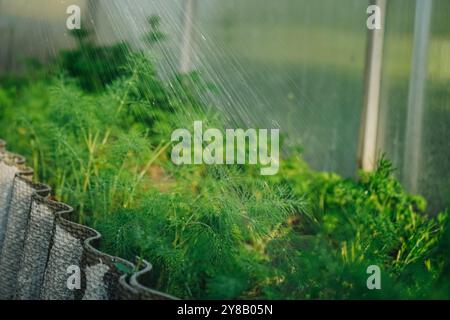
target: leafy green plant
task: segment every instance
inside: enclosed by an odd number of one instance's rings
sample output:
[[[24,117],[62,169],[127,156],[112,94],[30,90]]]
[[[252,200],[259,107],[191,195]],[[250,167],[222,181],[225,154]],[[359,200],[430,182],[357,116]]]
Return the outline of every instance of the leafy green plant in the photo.
[[[296,154],[282,160],[279,174],[273,177],[260,177],[254,169],[243,166],[176,166],[169,161],[170,135],[175,128],[185,127],[200,119],[217,127],[224,125],[221,116],[202,103],[197,93],[211,89],[196,73],[175,77],[167,81],[161,80],[152,61],[143,53],[120,52],[112,67],[90,63],[116,52],[109,47],[100,48],[88,42],[88,32],[77,33],[79,48],[67,55],[58,76],[33,74],[33,81],[25,81],[20,85],[10,83],[0,90],[0,136],[9,141],[10,148],[28,157],[40,180],[50,183],[55,189],[56,197],[76,207],[79,221],[99,229],[104,235],[103,249],[125,258],[143,257],[154,265],[153,283],[156,288],[184,298],[268,298],[275,299],[322,298],[326,299],[365,298],[449,298],[449,221],[446,212],[429,218],[423,198],[407,194],[393,175],[393,169],[389,161],[382,159],[375,173],[361,173],[358,180],[344,179],[335,174],[312,171]],[[369,291],[366,286],[366,267],[372,264],[379,265],[383,273],[383,291]],[[163,39],[158,20],[151,20],[150,42]]]
[[[305,238],[299,237],[299,246],[307,246],[308,252],[299,253],[297,262],[299,274],[295,274],[304,284],[297,294],[315,298],[359,298],[363,297],[398,298],[414,298],[430,296],[436,288],[438,275],[446,273],[440,260],[434,257],[437,245],[445,242],[444,235],[448,216],[445,212],[431,219],[426,215],[424,198],[407,194],[399,183],[392,175],[393,169],[390,162],[383,157],[375,173],[361,173],[359,181],[345,180],[333,174],[306,172],[299,174],[301,163],[297,158],[290,161],[300,165],[288,164],[282,174],[284,181],[301,193],[308,193],[314,207],[316,220],[306,228],[302,225],[302,231],[309,235]],[[370,292],[360,285],[367,277],[364,269],[371,264],[379,265],[384,271],[386,281],[382,293]],[[322,274],[330,274],[329,278],[324,278]]]

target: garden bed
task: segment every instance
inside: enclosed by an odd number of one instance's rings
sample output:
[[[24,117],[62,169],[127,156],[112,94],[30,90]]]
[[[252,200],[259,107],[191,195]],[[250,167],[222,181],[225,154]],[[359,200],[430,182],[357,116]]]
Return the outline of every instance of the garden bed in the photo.
[[[170,135],[177,128],[189,128],[196,119],[213,128],[226,127],[220,114],[204,104],[197,94],[206,88],[197,74],[177,76],[167,81],[160,80],[152,62],[142,53],[124,53],[127,62],[120,66],[121,73],[112,75],[108,86],[92,87],[86,84],[99,72],[93,69],[67,70],[64,63],[32,72],[22,79],[8,78],[0,90],[0,136],[6,138],[13,149],[27,156],[39,179],[54,187],[54,197],[75,207],[76,221],[99,230],[105,236],[100,248],[109,254],[131,260],[138,256],[152,262],[151,287],[181,298],[263,299],[426,298],[449,298],[449,230],[447,213],[429,213],[422,197],[408,194],[392,175],[393,169],[389,161],[383,158],[374,174],[361,173],[357,180],[344,179],[333,173],[315,172],[308,167],[300,154],[291,150],[280,162],[279,174],[271,177],[259,176],[259,168],[244,165],[222,166],[189,165],[176,167],[170,160]],[[382,290],[368,290],[366,268],[376,264],[382,271]],[[80,55],[69,55],[74,59]]]

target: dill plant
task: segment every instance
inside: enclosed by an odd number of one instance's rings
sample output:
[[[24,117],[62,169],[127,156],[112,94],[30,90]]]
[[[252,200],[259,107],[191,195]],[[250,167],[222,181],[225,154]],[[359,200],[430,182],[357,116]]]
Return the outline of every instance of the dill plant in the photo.
[[[60,75],[36,78],[21,85],[6,85],[0,91],[0,136],[8,141],[12,149],[28,157],[40,180],[50,183],[55,189],[56,197],[76,207],[78,215],[77,220],[99,229],[104,235],[103,250],[132,260],[137,255],[150,261],[154,264],[153,283],[156,288],[184,298],[260,298],[283,299],[314,298],[448,298],[449,260],[449,223],[446,213],[431,217],[426,216],[426,203],[421,197],[409,195],[392,175],[393,167],[383,158],[374,174],[361,174],[358,181],[343,179],[334,173],[313,172],[300,157],[292,156],[281,161],[280,173],[273,177],[261,177],[251,168],[244,166],[192,166],[176,167],[169,160],[169,137],[173,130],[201,119],[218,128],[223,123],[219,115],[201,103],[197,93],[209,89],[197,74],[177,76],[165,82],[159,78],[153,63],[145,53],[127,54],[105,86],[93,89],[82,82],[95,70],[86,67],[81,75],[64,69],[52,72]],[[378,264],[383,272],[383,288],[381,292],[367,291],[365,268],[371,264]],[[151,43],[163,35],[157,32],[146,38]],[[158,20],[149,20],[156,27]]]

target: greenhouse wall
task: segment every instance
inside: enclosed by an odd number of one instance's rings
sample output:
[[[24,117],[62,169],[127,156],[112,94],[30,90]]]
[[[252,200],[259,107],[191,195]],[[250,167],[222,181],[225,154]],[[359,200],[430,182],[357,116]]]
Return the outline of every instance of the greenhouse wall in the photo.
[[[126,40],[137,48],[145,48],[142,38],[145,33],[145,20],[152,15],[159,15],[168,40],[157,44],[160,73],[164,76],[186,68],[200,71],[217,89],[218,95],[205,97],[222,110],[231,124],[239,123],[253,126],[281,128],[289,145],[299,147],[310,165],[317,170],[334,171],[346,177],[354,177],[358,169],[357,152],[364,97],[367,31],[366,25],[368,1],[354,0],[337,1],[333,0],[245,0],[134,1],[104,0],[92,1],[78,0],[70,3],[78,3],[87,14],[85,18],[89,27],[95,31],[95,42],[103,44]],[[433,0],[426,60],[419,62],[426,65],[424,96],[422,115],[413,116],[411,107],[412,91],[411,86],[416,75],[413,69],[416,10],[416,1],[404,0],[390,0],[388,4],[385,28],[385,44],[380,101],[380,120],[377,148],[380,155],[384,152],[394,163],[399,177],[411,191],[425,194],[433,205],[441,207],[449,204],[450,195],[449,178],[450,166],[448,137],[450,82],[450,35],[449,2],[445,0]],[[2,0],[0,4],[0,41],[7,47],[0,51],[0,72],[23,69],[27,58],[36,58],[46,62],[61,49],[73,46],[73,41],[64,27],[68,2],[41,1],[37,2]],[[421,123],[420,128],[410,124],[415,121]]]
[[[450,2],[443,0],[428,1],[431,8],[431,19],[429,32],[423,61],[413,62],[418,49],[417,44],[420,40],[415,37],[415,24],[416,16],[422,8],[417,9],[413,1],[397,0],[388,2],[388,10],[381,97],[381,114],[379,136],[380,150],[384,151],[396,166],[398,175],[407,187],[413,192],[424,194],[433,206],[442,207],[448,206],[450,202],[450,143],[449,139],[450,107]],[[415,77],[423,77],[423,101],[415,101],[421,97],[413,89]],[[422,111],[410,106],[420,102]],[[422,74],[417,74],[417,66],[423,67]],[[408,128],[408,121],[411,117],[414,121]]]
[[[15,1],[3,0],[0,3],[0,41],[2,44],[2,50],[0,50],[0,74],[7,72],[22,70],[27,64],[28,60],[35,59],[45,62],[55,56],[60,49],[65,48],[72,47],[74,43],[70,38],[65,27],[67,16],[65,13],[68,5],[65,1],[35,1],[19,0]],[[88,6],[86,0],[76,0],[69,3],[78,5],[84,9]]]

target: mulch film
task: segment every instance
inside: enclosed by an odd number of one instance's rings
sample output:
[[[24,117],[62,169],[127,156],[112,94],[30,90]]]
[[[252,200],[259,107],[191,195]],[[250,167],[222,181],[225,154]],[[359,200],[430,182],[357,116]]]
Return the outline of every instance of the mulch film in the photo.
[[[51,189],[46,185],[32,182],[33,171],[25,165],[25,158],[6,151],[6,144],[0,139],[0,299],[33,300],[164,300],[176,298],[152,289],[148,285],[152,270],[151,264],[143,260],[139,261],[138,266],[126,260],[103,253],[97,249],[102,236],[95,230],[71,221],[72,208],[65,204],[50,199]]]

